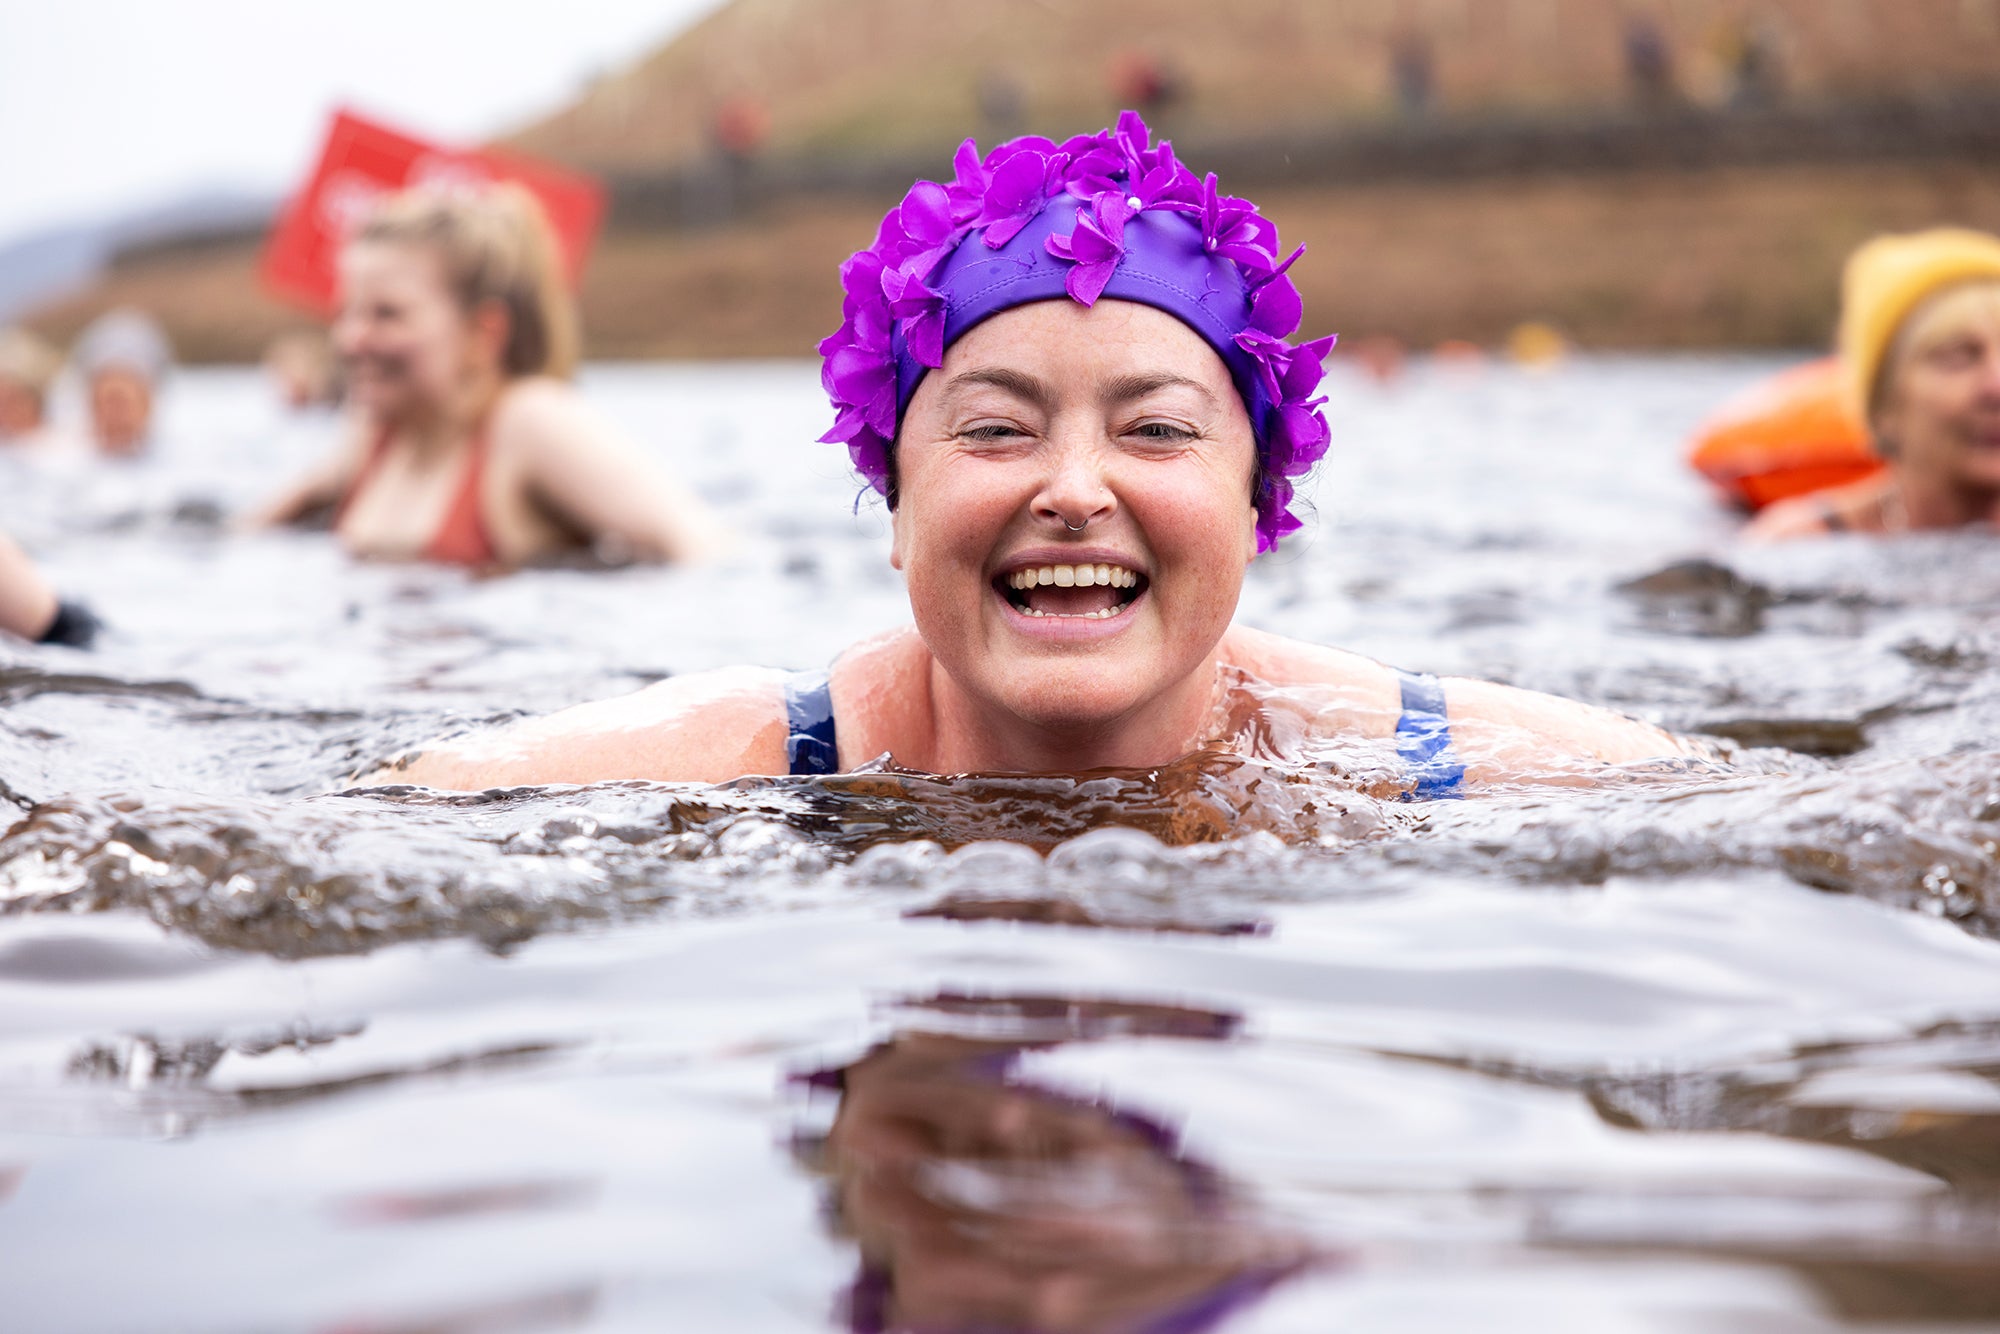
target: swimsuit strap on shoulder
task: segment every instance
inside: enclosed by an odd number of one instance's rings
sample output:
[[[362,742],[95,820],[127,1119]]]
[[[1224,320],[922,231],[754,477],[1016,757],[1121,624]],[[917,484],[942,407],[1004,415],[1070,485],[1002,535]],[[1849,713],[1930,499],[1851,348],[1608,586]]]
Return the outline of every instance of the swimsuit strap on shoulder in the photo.
[[[786,744],[790,773],[794,775],[825,775],[839,772],[836,728],[828,674],[824,672],[794,672],[787,677],[783,687],[788,727]]]
[[[1401,711],[1396,730],[1398,753],[1410,767],[1416,784],[1405,796],[1406,801],[1462,797],[1463,765],[1453,751],[1442,685],[1434,675],[1397,671],[1401,692]]]

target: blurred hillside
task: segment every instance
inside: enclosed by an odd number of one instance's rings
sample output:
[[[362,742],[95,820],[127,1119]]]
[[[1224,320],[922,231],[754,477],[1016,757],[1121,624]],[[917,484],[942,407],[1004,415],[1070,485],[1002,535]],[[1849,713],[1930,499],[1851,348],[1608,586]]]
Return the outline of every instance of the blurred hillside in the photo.
[[[1628,50],[1650,27],[1659,47],[1659,102],[1860,101],[2000,88],[2000,0],[1428,0],[986,0],[976,4],[913,0],[737,0],[674,42],[600,83],[569,109],[512,137],[515,145],[616,176],[686,169],[709,155],[732,110],[750,120],[762,154],[826,159],[945,154],[964,136],[1036,132],[1058,137],[1095,128],[1150,89],[1162,128],[1185,137],[1250,139],[1396,120],[1401,114],[1590,113],[1638,100]],[[1744,87],[1745,63],[1762,66]]]
[[[1520,319],[1550,320],[1586,346],[1818,345],[1831,327],[1840,259],[1870,233],[1950,221],[2000,231],[2000,0],[1238,0],[1233,5],[1139,0],[737,0],[682,36],[594,85],[570,107],[503,142],[600,173],[613,189],[612,221],[584,286],[585,321],[593,355],[803,355],[839,320],[835,268],[915,176],[942,174],[959,139],[1094,129],[1133,104],[1194,163],[1255,197],[1311,256],[1293,272],[1306,294],[1309,332],[1493,341]],[[254,291],[255,230],[236,228],[127,247],[91,288],[40,310],[34,322],[60,338],[107,304],[132,299],[162,312],[188,356],[253,357],[272,333],[299,319]]]

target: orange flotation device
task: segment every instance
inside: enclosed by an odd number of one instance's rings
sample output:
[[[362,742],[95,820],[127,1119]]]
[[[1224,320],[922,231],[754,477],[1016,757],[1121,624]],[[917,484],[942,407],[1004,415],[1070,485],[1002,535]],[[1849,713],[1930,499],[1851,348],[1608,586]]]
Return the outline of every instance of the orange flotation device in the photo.
[[[1881,470],[1884,464],[1871,448],[1864,428],[1847,405],[1839,358],[1828,357],[1786,370],[1729,401],[1699,429],[1689,447],[1688,462],[1734,501],[1756,511],[1772,502],[1854,482]]]

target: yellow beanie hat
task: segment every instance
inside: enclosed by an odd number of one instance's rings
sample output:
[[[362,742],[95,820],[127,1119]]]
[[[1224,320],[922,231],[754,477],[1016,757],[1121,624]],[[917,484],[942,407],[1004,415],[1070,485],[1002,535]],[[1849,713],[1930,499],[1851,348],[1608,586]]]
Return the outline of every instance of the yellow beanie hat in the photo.
[[[1839,348],[1847,376],[1849,402],[1864,423],[1869,419],[1882,367],[1904,322],[1919,303],[1942,288],[1977,279],[2000,280],[2000,238],[1966,228],[1939,228],[1916,233],[1880,236],[1862,245],[1849,258],[1844,273]]]

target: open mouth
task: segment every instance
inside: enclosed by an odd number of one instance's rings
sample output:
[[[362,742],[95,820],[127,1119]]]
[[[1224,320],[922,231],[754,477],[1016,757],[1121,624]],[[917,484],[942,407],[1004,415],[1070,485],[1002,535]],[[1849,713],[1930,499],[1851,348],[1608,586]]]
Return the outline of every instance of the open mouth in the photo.
[[[1144,593],[1150,582],[1144,574],[1114,563],[1035,565],[1005,572],[995,578],[994,587],[1015,609],[1028,616],[1086,619],[1111,619],[1123,613]]]

